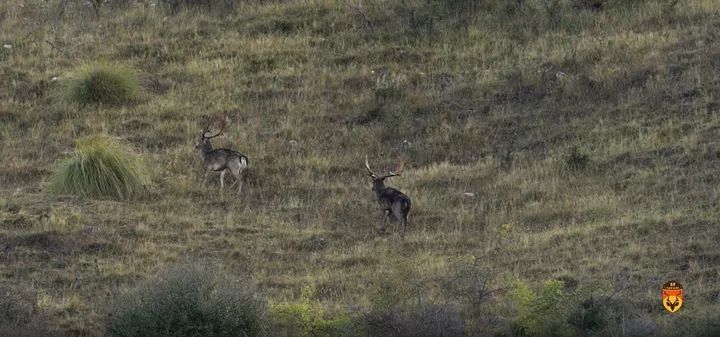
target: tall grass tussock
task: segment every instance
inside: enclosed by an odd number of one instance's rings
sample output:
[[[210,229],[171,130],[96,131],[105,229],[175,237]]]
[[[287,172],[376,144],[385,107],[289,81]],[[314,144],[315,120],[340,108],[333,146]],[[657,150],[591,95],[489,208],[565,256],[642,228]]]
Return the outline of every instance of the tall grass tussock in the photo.
[[[148,170],[140,158],[128,148],[107,136],[93,136],[78,141],[76,150],[69,159],[63,162],[55,174],[51,183],[51,191],[62,194],[72,194],[87,197],[109,197],[123,199],[136,195],[143,190],[143,186],[147,184],[149,180]]]
[[[82,106],[100,104],[116,106],[128,104],[135,102],[140,98],[141,92],[141,86],[137,74],[129,68],[123,66],[113,65],[86,65],[69,75],[62,87],[62,91],[61,96],[64,101]]]

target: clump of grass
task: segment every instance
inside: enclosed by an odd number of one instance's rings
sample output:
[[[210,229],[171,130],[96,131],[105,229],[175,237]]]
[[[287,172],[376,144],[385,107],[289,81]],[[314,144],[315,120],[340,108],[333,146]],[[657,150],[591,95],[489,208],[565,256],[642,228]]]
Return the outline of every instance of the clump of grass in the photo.
[[[588,165],[590,160],[590,156],[585,152],[576,146],[572,146],[566,156],[565,161],[565,167],[571,171],[577,171],[584,170]]]
[[[109,336],[114,337],[231,337],[242,336],[246,337],[265,336],[267,331],[267,307],[265,301],[251,286],[201,268],[186,265],[168,269],[123,296],[112,306],[108,324]]]
[[[89,66],[80,67],[75,73],[70,75],[63,87],[62,98],[66,101],[83,106],[96,104],[117,105],[129,104],[138,100],[141,92],[141,86],[137,74],[130,69],[122,66],[99,65]]]
[[[70,158],[61,164],[53,178],[50,190],[56,193],[77,195],[87,197],[109,197],[123,199],[133,196],[142,191],[143,187],[149,181],[147,169],[139,157],[128,148],[107,136],[94,136],[78,141],[76,149]]]
[[[377,79],[374,92],[376,101],[379,104],[384,104],[394,99],[402,98],[405,94],[404,87],[406,80],[405,76],[398,74],[390,74],[389,76],[384,74],[383,76]]]

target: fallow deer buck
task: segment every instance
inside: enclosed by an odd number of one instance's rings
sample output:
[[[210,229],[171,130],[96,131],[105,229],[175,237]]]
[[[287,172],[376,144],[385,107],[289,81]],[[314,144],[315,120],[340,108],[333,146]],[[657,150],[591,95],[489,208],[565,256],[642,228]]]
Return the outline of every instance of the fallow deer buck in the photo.
[[[216,172],[220,172],[220,182],[221,188],[224,188],[224,176],[228,171],[234,176],[236,181],[231,187],[238,183],[238,193],[242,193],[243,181],[243,171],[248,167],[249,163],[248,158],[239,152],[226,148],[214,149],[210,140],[224,133],[230,123],[230,119],[226,111],[220,119],[220,129],[215,135],[209,135],[211,123],[210,118],[205,118],[205,126],[195,147],[201,151],[204,165],[206,171],[204,176],[203,187],[205,187],[208,176],[211,171]]]
[[[387,178],[401,175],[404,168],[404,161],[401,160],[395,170],[381,176],[377,174],[371,169],[366,154],[365,165],[373,184],[372,188],[381,211],[381,222],[378,231],[385,232],[385,225],[389,217],[392,216],[394,220],[402,222],[401,237],[405,237],[404,236],[408,222],[408,217],[411,207],[411,199],[406,195],[396,189],[385,186],[384,181]]]

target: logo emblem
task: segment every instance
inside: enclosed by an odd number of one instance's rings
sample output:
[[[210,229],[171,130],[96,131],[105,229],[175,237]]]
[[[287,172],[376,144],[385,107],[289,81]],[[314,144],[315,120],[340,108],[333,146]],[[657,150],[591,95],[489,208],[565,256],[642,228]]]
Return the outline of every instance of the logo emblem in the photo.
[[[683,290],[682,286],[679,282],[671,281],[664,284],[662,288],[662,303],[665,309],[672,313],[679,311],[683,304]]]

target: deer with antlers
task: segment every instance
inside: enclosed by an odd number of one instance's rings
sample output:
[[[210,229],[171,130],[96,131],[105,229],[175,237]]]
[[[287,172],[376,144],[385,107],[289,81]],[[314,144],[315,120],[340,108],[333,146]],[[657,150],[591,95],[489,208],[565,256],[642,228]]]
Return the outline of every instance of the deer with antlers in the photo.
[[[202,131],[201,136],[198,140],[195,147],[201,151],[206,172],[204,177],[203,188],[206,184],[209,172],[220,172],[220,182],[221,188],[224,188],[224,177],[227,172],[230,172],[236,180],[231,187],[238,183],[238,193],[242,193],[243,182],[243,178],[242,174],[249,164],[248,158],[239,152],[226,148],[214,149],[211,140],[225,132],[230,123],[230,119],[226,110],[220,118],[220,129],[215,135],[207,135],[210,131],[211,121],[209,117],[205,117],[205,126]]]
[[[377,230],[381,233],[385,231],[385,225],[388,219],[392,216],[393,219],[402,222],[401,237],[404,237],[408,222],[408,217],[411,206],[411,199],[406,195],[396,189],[385,186],[384,181],[387,178],[401,175],[404,168],[404,160],[400,161],[395,170],[383,175],[378,175],[371,169],[366,154],[365,165],[373,184],[372,190],[375,194],[375,198],[379,205],[382,213],[380,226]]]

